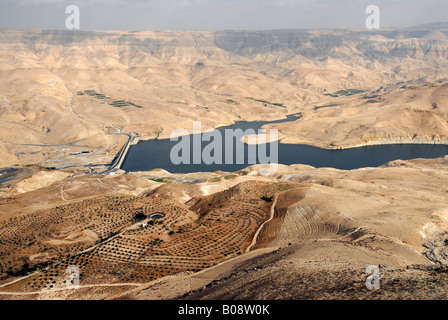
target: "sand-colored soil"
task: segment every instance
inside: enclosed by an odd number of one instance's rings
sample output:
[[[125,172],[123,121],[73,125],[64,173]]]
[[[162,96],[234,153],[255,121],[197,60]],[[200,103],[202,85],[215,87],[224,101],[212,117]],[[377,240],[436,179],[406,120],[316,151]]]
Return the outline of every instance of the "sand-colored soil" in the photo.
[[[240,121],[284,119],[287,114],[301,114],[296,121],[267,125],[264,129],[278,129],[281,143],[302,143],[332,149],[391,143],[448,143],[448,36],[447,23],[395,30],[383,30],[373,33],[360,30],[304,30],[199,32],[123,32],[12,30],[0,30],[0,168],[14,166],[20,170],[15,178],[0,185],[0,299],[373,299],[447,299],[448,233],[448,159],[394,161],[380,167],[346,171],[302,165],[280,166],[268,175],[266,165],[252,166],[238,172],[174,174],[161,170],[134,173],[94,174],[105,170],[132,134],[140,139],[169,138],[174,129],[193,131],[193,121],[201,121],[202,131]],[[381,269],[381,290],[369,291],[365,285],[367,266],[375,265]],[[66,290],[67,266],[80,267],[80,290]]]
[[[445,53],[448,47],[447,37],[433,37],[434,32],[445,35],[448,29],[446,24],[421,26],[417,34],[413,28],[373,33],[357,30],[301,30],[242,32],[123,32],[12,30],[0,30],[0,119],[0,166],[35,164],[57,167],[108,163],[117,152],[124,141],[113,141],[106,133],[137,133],[141,139],[169,138],[173,130],[182,129],[193,132],[193,121],[201,121],[203,130],[240,121],[283,119],[286,114],[302,113],[303,117],[294,123],[275,125],[284,143],[304,143],[329,148],[349,147],[374,143],[409,142],[445,142],[448,137],[446,95],[448,72],[448,62]],[[74,142],[85,138],[85,146],[101,148],[93,157],[68,157],[60,150],[35,148],[28,150],[17,144],[58,145]]]
[[[3,262],[2,299],[63,297],[68,299],[103,298],[119,299],[226,298],[280,299],[377,298],[446,298],[444,283],[432,284],[436,273],[447,264],[445,239],[448,232],[446,195],[448,159],[431,160],[394,161],[382,167],[345,171],[330,169],[315,169],[309,166],[281,166],[275,176],[257,176],[261,166],[253,166],[235,174],[237,178],[215,182],[204,182],[197,185],[162,184],[129,174],[104,177],[95,176],[66,178],[36,190],[2,198],[0,205],[3,229],[1,249],[6,258]],[[81,267],[83,289],[74,294],[64,290],[65,268],[68,264]],[[370,265],[381,266],[383,291],[371,292],[365,288],[365,268]],[[24,255],[31,265],[47,266],[36,274],[20,280]],[[160,212],[166,214],[156,225],[149,219],[135,221],[135,215],[141,212],[147,215]],[[243,284],[250,283],[259,288],[254,291]],[[92,188],[89,195],[85,191],[86,182]],[[131,189],[145,191],[131,196]],[[424,288],[433,288],[427,296]],[[29,243],[23,249],[19,243]],[[38,196],[41,201],[32,203]]]

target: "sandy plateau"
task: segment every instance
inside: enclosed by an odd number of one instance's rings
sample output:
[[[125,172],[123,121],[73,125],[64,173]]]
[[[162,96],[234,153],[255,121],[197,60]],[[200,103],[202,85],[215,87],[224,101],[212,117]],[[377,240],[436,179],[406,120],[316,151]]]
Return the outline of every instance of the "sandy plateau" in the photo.
[[[448,157],[392,161],[381,166],[347,171],[296,164],[290,166],[280,165],[275,175],[261,175],[262,164],[234,172],[174,174],[161,169],[124,173],[115,163],[130,144],[140,140],[169,138],[174,129],[192,130],[194,121],[201,121],[204,130],[243,121],[282,119],[291,114],[301,114],[296,121],[265,126],[264,130],[278,129],[280,143],[299,143],[330,149],[341,149],[367,145],[407,143],[448,144],[448,24],[434,24],[411,28],[370,32],[358,30],[301,30],[193,32],[141,32],[0,30],[0,231],[0,299],[398,299],[448,299]],[[367,290],[365,282],[368,265],[380,266],[381,290]],[[70,291],[65,284],[69,265],[80,269],[80,289]],[[244,138],[254,144],[254,136]]]

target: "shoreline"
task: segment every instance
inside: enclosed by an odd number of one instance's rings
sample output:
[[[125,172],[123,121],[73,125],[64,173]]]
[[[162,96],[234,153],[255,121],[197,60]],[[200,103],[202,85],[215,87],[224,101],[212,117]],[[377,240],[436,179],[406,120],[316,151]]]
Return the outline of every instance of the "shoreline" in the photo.
[[[261,122],[266,120],[250,120],[246,121],[242,120],[233,120],[228,124],[219,123],[212,128],[209,128],[205,129],[201,127],[201,134],[214,130],[217,130],[221,128],[229,127],[233,126],[238,122],[243,122],[247,123],[256,122]],[[137,136],[139,137],[139,141],[137,142],[142,142],[156,140],[170,140],[170,135],[162,135],[161,137],[157,138],[151,137],[147,135],[145,136]],[[280,121],[281,120],[285,120],[285,122],[287,122],[288,116],[293,116],[297,114],[298,113],[294,113],[292,114],[288,114],[283,118],[266,121],[267,123],[262,126],[269,125],[271,121],[272,122]],[[190,135],[197,134],[187,130],[188,134],[176,136],[177,138]]]
[[[411,144],[420,145],[448,145],[448,138],[442,138],[434,139],[418,137],[419,138],[380,138],[378,139],[356,144],[334,146],[330,144],[325,144],[321,142],[314,142],[310,141],[305,138],[301,139],[296,139],[292,137],[286,137],[278,140],[284,144],[305,145],[327,150],[345,150],[365,147],[372,146],[395,145]]]
[[[305,145],[327,150],[344,150],[372,146],[409,144],[430,145],[448,145],[448,137],[434,139],[422,137],[412,138],[379,138],[377,139],[355,144],[341,145],[336,146],[332,145],[332,142],[326,143],[318,141],[312,141],[304,137],[303,138],[289,137],[282,134],[280,130],[278,139],[269,142],[273,142],[277,141],[282,144]],[[160,140],[170,140],[170,138],[154,139],[145,139],[145,137],[137,137],[130,146],[136,145],[141,142]],[[252,138],[250,143],[248,143],[248,136],[243,136],[240,141],[246,144],[254,144],[259,145],[258,140],[255,144]],[[259,136],[260,134],[256,134],[255,136]],[[261,134],[262,135],[269,136],[266,134]],[[203,134],[207,130],[204,130]],[[183,137],[182,135],[177,137]],[[220,128],[218,127],[214,129]]]

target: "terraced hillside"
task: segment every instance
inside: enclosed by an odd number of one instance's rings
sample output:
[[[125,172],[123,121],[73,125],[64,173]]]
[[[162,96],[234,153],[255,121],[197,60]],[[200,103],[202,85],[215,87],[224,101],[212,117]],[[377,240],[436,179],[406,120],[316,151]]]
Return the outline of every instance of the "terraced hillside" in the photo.
[[[25,297],[32,297],[38,293],[64,290],[67,278],[66,269],[71,266],[79,268],[83,286],[89,288],[103,285],[107,286],[141,284],[168,275],[189,271],[195,272],[245,252],[260,225],[268,219],[272,202],[266,200],[267,193],[274,196],[286,189],[297,187],[296,183],[279,184],[258,182],[244,182],[224,191],[204,197],[195,197],[184,203],[166,195],[166,189],[175,188],[167,185],[139,196],[102,196],[62,205],[28,214],[17,215],[0,221],[0,248],[2,285],[24,276],[23,280],[5,286],[1,292],[28,293]]]
[[[280,166],[277,176],[271,178],[276,181],[276,190],[259,190],[264,202],[271,204],[270,216],[258,229],[255,244],[249,252],[194,274],[178,274],[111,297],[117,299],[245,299],[253,300],[282,299],[446,299],[448,238],[447,179],[448,157],[436,159],[418,159],[407,161],[396,160],[378,168],[365,168],[348,171],[325,168],[314,169],[304,166]],[[381,275],[380,290],[369,290],[365,285],[369,274],[365,269],[369,266],[378,266]],[[218,193],[208,197],[215,198],[215,204],[223,203],[230,193]],[[238,178],[253,178],[258,166],[244,170],[247,175]],[[208,202],[200,199],[201,211],[207,216]],[[280,181],[296,181],[295,184],[285,184]]]

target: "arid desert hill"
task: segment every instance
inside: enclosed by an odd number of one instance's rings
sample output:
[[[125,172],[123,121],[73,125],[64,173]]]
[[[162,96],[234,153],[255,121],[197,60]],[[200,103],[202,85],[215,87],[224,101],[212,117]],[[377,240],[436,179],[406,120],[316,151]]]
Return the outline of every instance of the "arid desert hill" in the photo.
[[[106,132],[135,132],[145,139],[170,136],[171,130],[180,128],[191,129],[192,121],[202,120],[204,129],[239,120],[280,119],[288,113],[305,112],[302,121],[282,131],[286,138],[284,142],[302,142],[331,148],[352,146],[390,139],[407,139],[416,135],[424,139],[447,138],[446,129],[432,112],[433,104],[416,105],[411,92],[406,99],[401,92],[388,95],[387,105],[371,103],[369,96],[378,99],[377,91],[401,83],[396,90],[410,92],[410,88],[400,89],[403,85],[420,87],[448,77],[448,24],[439,23],[403,29],[363,30],[304,30],[185,32],[163,31],[159,32],[0,30],[0,146],[1,166],[44,162],[48,154],[34,154],[16,144],[62,144],[84,139],[86,145],[100,148],[108,155],[114,155],[120,142]],[[314,114],[313,107],[329,103],[342,106],[336,111],[320,109]],[[445,119],[444,99],[439,99],[437,112]],[[334,130],[353,132],[345,136],[331,137]],[[413,131],[417,124],[430,122],[432,126]],[[443,81],[438,94],[444,95],[445,89]],[[364,102],[367,106],[367,113],[360,107]],[[342,125],[342,130],[334,127],[334,123]],[[320,128],[311,132],[308,127]]]
[[[191,130],[193,121],[201,120],[203,130],[239,120],[274,120],[301,113],[294,122],[275,123],[283,143],[303,143],[331,149],[390,143],[448,143],[448,24],[435,24],[403,29],[363,30],[277,30],[273,31],[159,32],[0,30],[0,279],[0,299],[388,299],[447,299],[448,271],[448,156],[435,159],[394,160],[381,166],[346,170],[314,167],[302,164],[282,165],[269,175],[262,175],[266,165],[254,165],[236,172],[215,172],[171,173],[161,169],[144,172],[80,172],[79,167],[108,163],[128,141],[126,134],[139,135],[141,139],[167,138],[177,128]],[[377,266],[381,272],[381,291],[366,288],[366,266]],[[76,266],[81,280],[79,290],[67,289],[67,269]]]
[[[196,184],[164,183],[148,179],[133,173],[115,175],[87,175],[75,177],[56,176],[50,171],[41,171],[20,182],[0,198],[0,299],[311,299],[446,299],[448,279],[447,239],[448,235],[447,173],[448,158],[404,161],[397,160],[377,168],[364,168],[348,171],[299,165],[280,166],[276,175],[259,176],[262,165],[249,167],[232,175],[213,173],[205,182]],[[380,271],[380,290],[369,290],[366,286],[367,266],[377,266]],[[80,273],[80,289],[72,290],[66,288],[68,266],[78,266]],[[39,180],[47,180],[47,186],[37,185]],[[27,183],[29,188],[26,193],[22,189]]]

